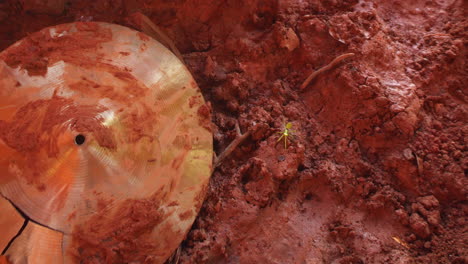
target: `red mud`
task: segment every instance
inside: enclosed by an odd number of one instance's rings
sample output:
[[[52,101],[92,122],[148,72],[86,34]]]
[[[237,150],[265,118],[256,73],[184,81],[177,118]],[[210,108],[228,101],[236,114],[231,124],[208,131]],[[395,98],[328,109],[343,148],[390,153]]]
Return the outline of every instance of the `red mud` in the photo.
[[[365,0],[331,1],[216,1],[212,0],[160,1],[70,1],[58,16],[56,10],[33,9],[29,4],[27,13],[15,0],[0,2],[0,49],[5,48],[26,35],[47,26],[74,21],[105,21],[126,25],[126,17],[136,10],[145,13],[173,39],[213,110],[215,149],[219,153],[236,137],[235,122],[239,123],[242,131],[252,130],[252,136],[218,167],[213,174],[204,205],[188,237],[181,245],[180,263],[467,263],[467,180],[468,158],[466,153],[467,123],[467,89],[466,54],[468,22],[464,13],[467,4],[461,0],[433,1],[377,1]],[[303,92],[298,88],[309,74],[341,55],[350,52],[357,54],[317,77]],[[286,150],[279,144],[275,148],[278,132],[286,121],[293,122],[294,142]]]

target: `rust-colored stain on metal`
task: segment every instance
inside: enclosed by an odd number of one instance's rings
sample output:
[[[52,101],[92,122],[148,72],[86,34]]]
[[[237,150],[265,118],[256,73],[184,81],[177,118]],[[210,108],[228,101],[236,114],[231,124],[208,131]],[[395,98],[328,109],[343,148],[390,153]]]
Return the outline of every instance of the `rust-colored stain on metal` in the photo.
[[[206,129],[210,114],[198,112],[206,106],[197,86],[184,64],[160,43],[126,27],[104,23],[87,23],[77,22],[44,29],[29,36],[0,53],[0,193],[3,198],[1,206],[7,208],[14,206],[27,218],[25,227],[21,216],[6,219],[5,214],[0,215],[1,232],[12,231],[0,245],[9,261],[15,263],[80,263],[163,263],[183,239],[194,220],[211,174],[212,144],[212,133]],[[201,98],[195,101],[189,98]]]

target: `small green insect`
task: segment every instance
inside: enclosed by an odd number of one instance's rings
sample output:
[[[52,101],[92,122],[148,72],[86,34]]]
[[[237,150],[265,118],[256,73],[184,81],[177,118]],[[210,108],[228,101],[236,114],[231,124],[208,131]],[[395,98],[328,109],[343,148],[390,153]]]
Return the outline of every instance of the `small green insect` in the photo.
[[[288,143],[288,137],[293,136],[293,132],[295,132],[291,129],[292,127],[292,123],[289,122],[285,124],[284,127],[283,131],[277,133],[281,134],[281,137],[277,140],[276,144],[277,144],[282,140],[284,140],[284,145],[285,149],[287,149]]]

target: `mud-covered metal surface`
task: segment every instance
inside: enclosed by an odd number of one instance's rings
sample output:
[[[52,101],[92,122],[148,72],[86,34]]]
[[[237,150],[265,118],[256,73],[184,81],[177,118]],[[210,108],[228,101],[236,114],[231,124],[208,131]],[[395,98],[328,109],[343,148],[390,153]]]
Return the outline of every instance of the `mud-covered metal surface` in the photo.
[[[28,218],[30,222],[13,241],[6,249],[5,255],[14,263],[77,263],[82,262],[119,263],[140,262],[163,263],[185,237],[201,206],[212,169],[212,138],[209,113],[197,85],[183,63],[162,45],[142,33],[114,24],[88,22],[79,22],[50,27],[30,35],[0,53],[0,194]],[[2,224],[1,228],[8,231],[17,229],[17,224],[9,226]]]
[[[236,136],[236,122],[240,123],[241,133],[251,130],[251,137],[217,168],[210,181],[207,198],[191,231],[181,246],[179,263],[467,263],[466,234],[467,156],[466,152],[467,124],[467,88],[466,55],[467,35],[466,2],[459,0],[433,1],[374,1],[370,0],[330,1],[216,1],[212,0],[152,1],[98,1],[70,1],[59,15],[32,10],[25,12],[11,1],[6,1],[1,12],[0,41],[4,48],[30,32],[61,21],[96,20],[129,24],[127,17],[136,11],[146,14],[171,37],[183,55],[186,63],[213,109],[215,151],[219,154]],[[334,68],[321,74],[303,91],[300,86],[314,70],[326,65],[340,54],[356,54]],[[289,147],[275,146],[279,131],[287,121],[292,123],[295,136]]]

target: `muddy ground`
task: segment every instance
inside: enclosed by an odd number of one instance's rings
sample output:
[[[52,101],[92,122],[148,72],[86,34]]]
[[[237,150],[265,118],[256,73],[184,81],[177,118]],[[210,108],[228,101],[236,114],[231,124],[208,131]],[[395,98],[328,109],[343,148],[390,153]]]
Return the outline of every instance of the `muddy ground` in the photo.
[[[252,135],[213,172],[206,200],[198,217],[179,252],[179,263],[468,263],[467,204],[467,180],[468,158],[466,150],[468,101],[467,46],[468,24],[466,13],[467,3],[462,0],[431,1],[299,0],[264,1],[202,0],[149,1],[75,0],[60,6],[41,5],[39,0],[26,1],[4,0],[0,2],[0,51],[21,38],[44,27],[71,21],[103,21],[129,25],[128,16],[137,11],[144,13],[172,38],[212,108],[215,150],[218,154],[236,137],[235,124],[238,123],[242,132],[251,131]],[[299,88],[308,75],[343,53],[355,53],[332,69],[321,74],[303,90]],[[277,142],[279,130],[290,121],[295,134],[287,148]]]

